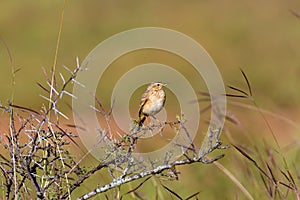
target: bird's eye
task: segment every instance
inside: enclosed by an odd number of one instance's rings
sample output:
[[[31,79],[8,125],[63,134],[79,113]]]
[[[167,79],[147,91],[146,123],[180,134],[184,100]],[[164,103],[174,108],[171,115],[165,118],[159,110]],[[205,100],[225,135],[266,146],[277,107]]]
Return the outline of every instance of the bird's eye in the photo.
[[[160,83],[157,83],[157,86],[160,86]]]

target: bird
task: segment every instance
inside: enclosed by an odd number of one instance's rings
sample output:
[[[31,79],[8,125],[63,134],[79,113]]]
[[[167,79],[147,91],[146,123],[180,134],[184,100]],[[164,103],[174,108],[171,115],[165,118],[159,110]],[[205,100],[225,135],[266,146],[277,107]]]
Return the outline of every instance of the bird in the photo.
[[[140,103],[139,110],[138,114],[139,118],[137,122],[139,128],[142,127],[142,126],[148,116],[152,117],[157,119],[153,116],[160,112],[163,108],[166,100],[166,94],[163,88],[163,87],[167,85],[166,83],[158,82],[152,82],[147,88],[145,92],[143,94]]]

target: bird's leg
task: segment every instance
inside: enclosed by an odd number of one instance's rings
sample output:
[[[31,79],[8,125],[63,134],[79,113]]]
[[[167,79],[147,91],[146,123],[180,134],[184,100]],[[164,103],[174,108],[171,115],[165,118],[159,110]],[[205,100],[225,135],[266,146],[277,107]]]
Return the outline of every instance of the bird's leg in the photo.
[[[164,123],[163,123],[154,116],[150,116],[152,120],[153,118],[156,122],[157,123],[159,124],[159,127],[163,127]]]

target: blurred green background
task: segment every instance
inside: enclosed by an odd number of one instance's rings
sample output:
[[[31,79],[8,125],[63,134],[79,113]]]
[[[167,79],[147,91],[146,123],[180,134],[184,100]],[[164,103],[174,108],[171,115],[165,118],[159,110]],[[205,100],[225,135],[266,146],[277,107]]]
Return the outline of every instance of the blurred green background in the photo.
[[[170,28],[183,33],[193,38],[201,44],[211,56],[219,68],[226,84],[246,89],[239,67],[245,71],[252,85],[256,101],[263,108],[269,110],[294,121],[294,123],[288,123],[277,116],[271,119],[271,126],[278,131],[276,136],[285,144],[290,144],[299,139],[297,125],[300,120],[300,94],[299,90],[300,70],[300,19],[293,15],[291,11],[300,13],[300,1],[294,0],[238,1],[240,0],[220,1],[215,0],[209,1],[181,1],[177,0],[157,1],[123,1],[74,0],[66,2],[63,25],[57,63],[57,71],[65,73],[63,65],[73,68],[77,56],[82,61],[89,52],[99,43],[114,34],[133,28],[150,26]],[[16,85],[12,86],[11,66],[5,45],[0,45],[0,101],[5,104],[10,98],[14,90],[14,100],[16,104],[38,109],[46,102],[38,95],[45,93],[37,86],[36,82],[45,83],[42,67],[49,71],[53,64],[59,27],[63,5],[62,1],[57,0],[47,1],[35,1],[31,0],[23,1],[9,0],[11,1],[0,1],[0,35],[7,45],[12,57],[12,64],[15,69],[20,69],[15,76]],[[235,186],[215,166],[198,168],[199,173],[190,175],[189,171],[195,171],[195,164],[184,172],[182,184],[189,184],[188,188],[182,188],[180,184],[173,186],[182,190],[184,195],[197,191],[206,191],[202,194],[209,199],[217,199],[225,196],[231,200],[238,193]],[[231,140],[231,136],[239,143],[254,144],[260,144],[262,138],[268,140],[271,136],[259,114],[251,109],[229,107],[230,113],[241,121],[242,128],[233,126],[232,136],[224,135],[224,141]],[[237,164],[236,157],[226,159],[222,163],[242,177],[244,172]],[[141,58],[130,58],[128,66],[136,60]],[[293,153],[292,162],[296,161],[297,155]],[[232,148],[227,154],[235,153]],[[206,177],[213,173],[215,178]],[[252,187],[252,193],[258,188]],[[258,137],[252,138],[251,133]],[[213,193],[217,190],[222,193]],[[191,181],[198,184],[190,184]],[[112,73],[122,73],[118,71]],[[245,185],[250,183],[245,181]]]
[[[128,29],[146,26],[153,26],[164,27],[176,30],[188,35],[200,43],[212,57],[218,66],[226,83],[235,84],[242,82],[238,68],[243,68],[249,76],[258,99],[266,101],[264,105],[269,107],[273,105],[283,108],[294,108],[299,106],[300,94],[297,88],[300,72],[299,59],[300,47],[300,20],[291,14],[290,10],[299,11],[299,1],[247,1],[243,2],[237,1],[165,1],[161,2],[153,1],[112,1],[108,2],[102,1],[84,1],[74,0],[67,1],[58,58],[58,71],[62,71],[62,65],[74,66],[77,55],[82,60],[97,44],[112,35]],[[21,68],[16,77],[16,103],[34,106],[39,106],[42,100],[38,97],[39,89],[36,85],[37,81],[44,82],[42,66],[49,70],[53,64],[55,50],[62,8],[62,1],[13,1],[1,1],[0,30],[1,36],[8,46],[11,52],[14,68]],[[10,98],[11,90],[11,71],[8,57],[2,44],[0,51],[0,65],[1,69],[0,80],[1,100],[6,101]]]

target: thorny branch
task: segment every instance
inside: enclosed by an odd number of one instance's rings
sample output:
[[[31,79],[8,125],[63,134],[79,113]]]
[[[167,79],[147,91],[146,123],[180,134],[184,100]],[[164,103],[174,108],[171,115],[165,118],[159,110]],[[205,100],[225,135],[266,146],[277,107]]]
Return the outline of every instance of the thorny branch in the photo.
[[[10,104],[7,106],[0,105],[0,109],[10,116],[10,134],[3,134],[2,142],[2,148],[6,153],[0,155],[0,171],[6,199],[10,199],[16,197],[25,198],[30,195],[34,198],[43,199],[62,199],[71,198],[71,194],[77,189],[96,172],[107,170],[111,176],[111,182],[93,189],[77,199],[87,199],[91,197],[130,182],[146,177],[157,176],[166,177],[170,179],[178,179],[178,173],[175,167],[181,165],[186,165],[194,163],[203,163],[208,164],[223,157],[223,154],[215,158],[210,160],[206,158],[208,154],[217,149],[223,148],[219,139],[221,128],[211,128],[205,139],[205,144],[199,149],[197,149],[192,136],[185,125],[185,120],[183,116],[178,117],[176,121],[150,125],[144,127],[139,130],[133,127],[128,134],[119,140],[113,138],[114,133],[110,127],[110,121],[113,105],[107,113],[100,100],[95,97],[96,102],[99,108],[91,107],[103,117],[106,123],[106,129],[98,131],[101,137],[101,143],[105,144],[105,155],[99,162],[99,164],[87,170],[82,164],[83,158],[79,161],[75,161],[75,157],[68,150],[70,143],[78,145],[74,139],[78,136],[73,133],[68,132],[61,127],[57,120],[54,122],[46,116],[52,111],[57,116],[61,116],[68,119],[66,115],[60,111],[58,105],[61,99],[66,95],[76,98],[71,93],[67,91],[68,85],[72,83],[79,84],[75,79],[78,73],[84,70],[79,65],[77,59],[77,67],[73,70],[66,69],[71,73],[70,78],[66,78],[60,73],[61,85],[55,77],[54,84],[50,84],[50,80],[46,74],[47,86],[37,83],[42,90],[49,94],[52,89],[52,99],[40,95],[52,104],[49,108],[44,108],[42,112],[38,112],[32,109],[17,105]],[[137,157],[134,153],[136,152],[137,144],[146,133],[155,130],[163,131],[166,126],[173,128],[175,135],[175,139],[173,144],[173,150],[166,152],[161,159],[148,159]],[[16,114],[13,110],[19,110],[23,114]],[[32,196],[32,192],[28,191],[35,191],[35,196]],[[91,150],[85,154],[88,155]]]
[[[25,198],[31,194],[31,197],[35,197],[39,199],[51,199],[56,198],[60,195],[65,193],[68,189],[67,184],[71,184],[75,178],[83,175],[83,170],[78,166],[71,172],[66,180],[66,175],[75,164],[74,157],[69,153],[68,149],[70,141],[76,144],[73,138],[77,137],[75,134],[66,132],[60,127],[58,123],[49,121],[47,117],[48,113],[53,112],[57,115],[65,116],[58,109],[57,105],[59,101],[65,94],[69,94],[66,90],[68,84],[72,83],[79,71],[83,71],[78,63],[77,66],[68,79],[62,79],[61,88],[57,83],[53,86],[49,84],[49,79],[47,83],[50,88],[40,87],[47,92],[53,90],[55,94],[52,100],[47,99],[52,103],[50,109],[44,109],[43,114],[32,109],[10,103],[6,106],[1,105],[0,109],[10,117],[9,134],[2,133],[1,148],[3,152],[0,157],[1,178],[5,180],[3,185],[6,199],[19,198]],[[35,191],[35,196],[30,191]],[[16,110],[22,112],[13,112]]]
[[[118,179],[113,180],[112,182],[103,186],[99,187],[88,193],[78,198],[78,200],[88,199],[100,193],[106,192],[108,190],[119,186],[129,182],[143,178],[147,176],[154,175],[158,175],[167,170],[173,169],[175,167],[181,165],[186,165],[194,163],[198,163],[200,162],[205,164],[209,164],[225,156],[223,154],[211,160],[206,159],[205,156],[211,152],[217,149],[224,148],[221,146],[221,142],[219,142],[212,145],[207,151],[205,155],[204,154],[200,157],[194,156],[196,157],[188,157],[187,154],[183,154],[185,155],[183,159],[180,159],[170,163],[157,166],[157,167],[150,170],[146,170],[132,175],[126,176],[121,177]],[[194,148],[192,151],[194,152]]]
[[[192,136],[190,134],[184,124],[185,120],[181,118],[174,122],[166,122],[159,125],[149,125],[140,129],[132,128],[130,134],[125,136],[119,143],[115,143],[108,152],[119,152],[112,157],[108,156],[111,162],[105,167],[109,168],[112,179],[110,183],[99,187],[79,197],[78,199],[87,199],[129,182],[153,175],[162,175],[167,171],[169,178],[178,178],[177,176],[178,172],[176,172],[175,167],[181,165],[186,165],[194,163],[202,163],[209,164],[223,157],[223,154],[213,159],[209,160],[206,157],[208,154],[217,149],[227,148],[227,146],[223,147],[218,139],[220,134],[221,129],[211,129],[208,134],[207,141],[204,148],[197,153],[196,146],[193,142]],[[143,134],[147,131],[153,131],[155,128],[160,130],[167,125],[169,125],[179,132],[184,131],[179,134],[185,134],[185,138],[188,144],[175,143],[173,147],[181,149],[181,154],[174,156],[178,159],[172,160],[174,152],[166,152],[161,161],[154,160],[140,159],[132,154],[136,150],[136,145]],[[117,169],[122,172],[116,173],[120,176],[115,177],[113,172]],[[125,151],[118,151],[114,148],[120,148],[124,150],[125,145],[128,149]],[[107,136],[104,141],[106,143],[110,142]],[[113,164],[111,168],[109,164]],[[106,148],[108,148],[109,144]]]

